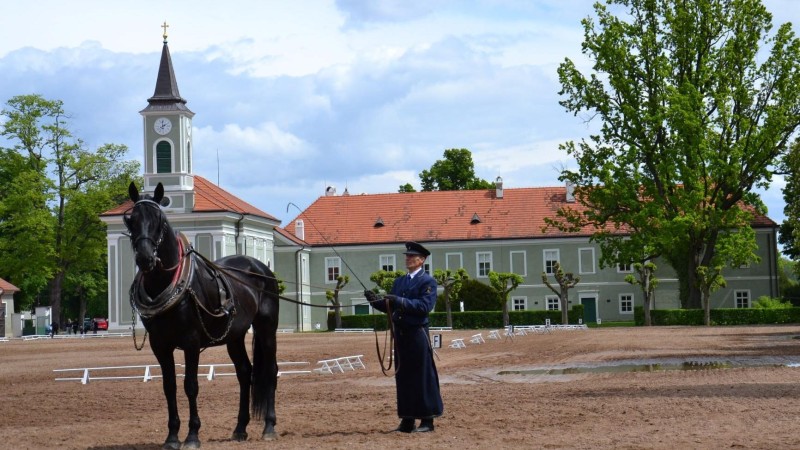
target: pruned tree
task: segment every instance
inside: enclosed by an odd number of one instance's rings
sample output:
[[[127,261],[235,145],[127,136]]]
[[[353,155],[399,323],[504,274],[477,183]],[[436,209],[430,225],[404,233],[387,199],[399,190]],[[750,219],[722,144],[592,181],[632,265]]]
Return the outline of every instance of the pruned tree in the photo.
[[[542,272],[542,282],[553,292],[559,297],[559,303],[561,311],[561,324],[568,324],[568,316],[569,290],[575,286],[580,282],[580,278],[569,272],[564,272],[559,262],[557,261],[553,263],[554,274],[552,274],[558,286],[558,289],[549,281],[549,277],[546,272]]]
[[[569,58],[558,69],[565,110],[601,121],[597,133],[579,142],[567,142],[561,147],[577,160],[578,170],[563,170],[561,178],[574,184],[578,208],[563,208],[560,218],[574,226],[585,226],[625,233],[629,224],[652,222],[651,244],[675,270],[684,289],[681,298],[684,307],[697,308],[704,302],[702,289],[716,284],[718,261],[741,260],[740,249],[752,249],[749,230],[754,212],[765,212],[755,188],[768,188],[776,165],[786,153],[800,123],[800,44],[788,22],[771,35],[772,17],[759,0],[692,0],[677,2],[669,0],[613,0],[595,4],[596,19],[584,19],[583,53],[594,62],[590,74],[585,76]],[[755,262],[754,252],[744,258]],[[717,258],[720,251],[735,251]]]
[[[639,285],[643,294],[643,304],[644,326],[652,326],[652,316],[651,312],[653,304],[654,292],[658,284],[658,280],[655,276],[655,272],[657,267],[652,261],[634,263],[632,267],[635,275],[630,274],[625,277],[626,282],[633,285]]]
[[[448,269],[438,269],[434,270],[433,277],[443,289],[443,296],[446,312],[447,327],[453,327],[452,319],[451,304],[453,299],[457,298],[461,289],[463,282],[469,279],[467,271],[464,268],[460,268],[454,272]]]
[[[336,277],[337,284],[333,291],[329,290],[326,290],[326,299],[332,304],[334,311],[335,326],[337,329],[342,327],[341,318],[341,303],[339,300],[339,293],[349,282],[349,275],[340,275]]]
[[[516,289],[521,284],[524,282],[524,278],[520,275],[514,273],[506,272],[498,273],[491,270],[488,274],[490,285],[497,294],[498,301],[502,306],[503,323],[506,327],[510,324],[508,309],[508,294]]]
[[[401,270],[393,271],[387,271],[381,270],[370,274],[370,280],[376,283],[377,287],[374,291],[378,293],[382,291],[386,293],[390,292],[395,280],[400,277],[406,275],[406,272]]]

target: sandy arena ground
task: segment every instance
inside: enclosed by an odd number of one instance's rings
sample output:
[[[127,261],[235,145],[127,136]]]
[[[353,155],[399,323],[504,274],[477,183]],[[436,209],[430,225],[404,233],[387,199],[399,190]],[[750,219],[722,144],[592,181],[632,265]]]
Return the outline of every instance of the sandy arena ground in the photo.
[[[201,381],[199,395],[202,449],[319,449],[501,449],[520,448],[559,449],[800,449],[800,369],[786,366],[800,360],[800,326],[766,327],[709,327],[609,328],[520,336],[473,345],[468,342],[472,334],[489,330],[460,330],[441,333],[445,347],[437,351],[445,410],[433,433],[387,433],[397,425],[393,379],[380,373],[373,334],[326,333],[278,335],[278,361],[309,361],[314,368],[318,360],[363,354],[367,369],[335,374],[282,375],[277,389],[278,441],[257,441],[263,425],[251,422],[249,442],[227,442],[235,422],[238,385],[233,376]],[[53,369],[155,364],[149,345],[137,353],[131,338],[65,339],[0,342],[0,449],[159,449],[166,435],[166,408],[160,381],[144,383],[136,380],[93,381],[85,385],[75,381],[55,381],[56,377],[69,376]],[[546,368],[604,367],[626,363],[637,366],[661,361],[665,370],[682,361],[729,364],[733,367],[645,371],[596,369],[596,373],[553,374],[522,374],[514,372]],[[201,363],[229,363],[224,348],[211,348],[201,355]],[[183,439],[188,421],[187,401],[179,388]],[[467,349],[448,349],[451,338],[466,338]]]

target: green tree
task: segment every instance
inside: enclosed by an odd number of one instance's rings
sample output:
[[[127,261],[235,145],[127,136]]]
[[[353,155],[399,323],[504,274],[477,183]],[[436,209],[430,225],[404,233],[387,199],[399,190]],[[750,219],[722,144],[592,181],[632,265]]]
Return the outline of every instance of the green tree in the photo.
[[[508,294],[516,289],[524,280],[522,276],[514,273],[506,272],[501,273],[490,271],[488,275],[491,287],[497,294],[497,298],[502,307],[503,322],[505,327],[509,325],[508,302]]]
[[[411,193],[416,192],[415,188],[409,183],[407,183],[404,185],[399,186],[398,193]]]
[[[555,262],[553,267],[554,271],[553,276],[558,286],[558,289],[550,283],[547,272],[542,272],[541,277],[544,284],[559,297],[559,303],[562,317],[561,324],[568,324],[569,294],[569,290],[580,282],[580,278],[575,276],[573,273],[564,271],[559,262]]]
[[[53,243],[54,223],[53,218],[47,206],[52,197],[46,188],[48,181],[44,171],[37,168],[38,164],[32,164],[31,158],[13,149],[0,149],[0,276],[20,288],[16,304],[19,310],[29,310],[52,277],[55,267]]]
[[[335,328],[342,328],[341,317],[341,304],[339,300],[339,293],[349,282],[349,275],[340,275],[336,278],[337,284],[333,291],[329,290],[326,290],[326,298],[332,305],[334,309]]]
[[[49,264],[44,266],[49,286],[49,301],[54,318],[61,321],[61,300],[66,288],[70,288],[77,294],[77,298],[98,298],[105,289],[106,253],[107,244],[104,225],[99,219],[99,214],[119,204],[126,197],[127,184],[139,171],[138,163],[122,160],[127,150],[126,146],[107,144],[94,151],[86,149],[82,141],[73,137],[67,126],[67,116],[60,100],[47,100],[38,95],[23,95],[10,99],[2,113],[6,120],[2,126],[2,135],[16,146],[12,150],[27,160],[30,174],[36,174],[40,180],[29,187],[45,202],[27,206],[41,210],[42,220],[52,229],[48,237],[37,245],[44,249],[38,252],[49,255]],[[86,309],[83,304],[79,309],[82,315]]]
[[[389,293],[394,283],[395,279],[405,275],[407,273],[401,270],[393,271],[387,271],[381,270],[370,274],[370,280],[373,281],[378,287],[374,291],[378,293],[382,290],[385,293]]]
[[[753,211],[764,213],[763,203],[753,189],[768,187],[776,162],[787,152],[788,144],[800,123],[800,44],[787,23],[771,36],[771,16],[758,0],[608,0],[609,5],[621,7],[617,17],[604,4],[595,4],[596,20],[583,19],[584,33],[583,53],[594,62],[591,75],[585,76],[569,58],[558,67],[563,107],[577,115],[586,113],[601,120],[599,132],[580,142],[567,142],[561,147],[577,159],[578,169],[564,171],[561,178],[575,184],[575,197],[581,208],[562,208],[559,217],[574,226],[591,225],[623,233],[630,224],[651,224],[651,244],[673,267],[687,290],[682,300],[686,307],[699,307],[718,280],[717,267],[736,261],[756,261],[749,230]]]
[[[456,303],[463,303],[465,311],[496,311],[502,309],[495,290],[491,286],[474,279],[468,279],[462,282],[462,286],[456,297]]]
[[[464,281],[469,279],[467,272],[464,268],[460,268],[454,272],[448,269],[443,270],[439,269],[434,270],[433,277],[437,282],[439,286],[443,286],[443,299],[445,307],[447,320],[447,326],[452,327],[452,320],[451,303],[453,299],[457,298]]]
[[[469,190],[488,189],[494,187],[492,183],[476,177],[471,152],[467,149],[448,149],[444,151],[444,159],[436,161],[429,170],[424,170],[418,175],[421,181],[422,191],[436,191]]]

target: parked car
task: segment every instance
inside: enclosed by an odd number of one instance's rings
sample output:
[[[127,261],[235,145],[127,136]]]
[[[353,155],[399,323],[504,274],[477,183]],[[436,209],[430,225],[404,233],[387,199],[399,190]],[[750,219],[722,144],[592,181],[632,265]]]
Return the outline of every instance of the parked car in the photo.
[[[104,318],[97,318],[93,319],[89,318],[84,318],[83,328],[83,332],[86,333],[94,330],[94,322],[97,322],[97,330],[108,330],[108,321]]]

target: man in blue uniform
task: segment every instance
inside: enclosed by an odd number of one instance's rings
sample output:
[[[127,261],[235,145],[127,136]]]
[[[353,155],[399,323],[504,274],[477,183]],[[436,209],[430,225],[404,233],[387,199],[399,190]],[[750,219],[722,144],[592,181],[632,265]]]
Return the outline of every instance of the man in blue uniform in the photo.
[[[383,312],[391,312],[394,325],[397,409],[401,422],[396,431],[403,432],[430,432],[434,430],[433,418],[443,415],[443,404],[439,387],[438,373],[434,361],[429,338],[429,314],[434,308],[437,296],[437,283],[423,268],[423,263],[431,253],[421,245],[415,242],[408,242],[404,253],[408,274],[396,279],[389,294],[380,299],[373,291],[365,290],[365,296],[375,308]],[[421,419],[420,426],[415,428],[415,419]]]

